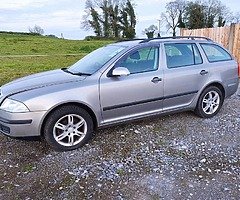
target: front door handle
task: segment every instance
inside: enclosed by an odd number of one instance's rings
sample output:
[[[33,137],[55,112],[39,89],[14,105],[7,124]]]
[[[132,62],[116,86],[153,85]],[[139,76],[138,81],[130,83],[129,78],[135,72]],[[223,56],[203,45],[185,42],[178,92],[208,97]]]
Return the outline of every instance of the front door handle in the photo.
[[[163,81],[162,80],[162,79],[158,77],[154,77],[151,81],[151,82],[156,83]]]
[[[208,71],[204,70],[203,69],[200,73],[201,75],[205,75],[208,74]]]

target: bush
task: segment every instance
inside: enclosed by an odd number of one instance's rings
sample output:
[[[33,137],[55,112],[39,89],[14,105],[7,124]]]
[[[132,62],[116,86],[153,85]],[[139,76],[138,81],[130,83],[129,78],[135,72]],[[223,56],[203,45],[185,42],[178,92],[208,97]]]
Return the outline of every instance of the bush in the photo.
[[[22,35],[27,35],[36,36],[40,36],[40,34],[36,33],[21,32],[17,32],[7,31],[0,31],[0,34],[8,34],[15,35],[13,34]]]
[[[43,35],[44,34],[44,30],[40,27],[41,26],[35,25],[33,28],[29,27],[29,32],[34,34]]]
[[[50,35],[46,35],[47,37],[54,38],[59,38],[55,35],[51,34]]]
[[[105,37],[93,36],[86,36],[84,40],[90,41],[95,40],[111,40],[109,41],[115,40],[119,40],[120,38],[109,37]]]

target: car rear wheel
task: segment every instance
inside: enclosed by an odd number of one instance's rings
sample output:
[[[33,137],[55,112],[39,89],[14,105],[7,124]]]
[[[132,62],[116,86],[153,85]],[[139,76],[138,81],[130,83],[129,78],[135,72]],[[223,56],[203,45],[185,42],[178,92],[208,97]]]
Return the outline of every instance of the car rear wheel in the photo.
[[[88,112],[81,108],[77,106],[64,106],[54,111],[53,111],[47,119],[43,130],[44,132],[44,136],[49,145],[53,147],[54,149],[62,151],[66,151],[76,149],[82,146],[88,142],[92,135],[93,131],[93,122],[91,117]]]
[[[210,118],[214,116],[218,113],[222,106],[224,99],[222,91],[217,87],[213,86],[210,86],[203,91],[199,98],[197,106],[195,110],[196,114],[203,118]]]

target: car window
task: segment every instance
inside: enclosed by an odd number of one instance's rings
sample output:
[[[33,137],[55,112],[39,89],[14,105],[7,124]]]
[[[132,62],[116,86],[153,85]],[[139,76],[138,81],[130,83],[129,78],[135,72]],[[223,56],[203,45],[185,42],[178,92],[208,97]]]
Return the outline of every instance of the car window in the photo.
[[[137,50],[131,53],[127,57],[115,65],[118,67],[124,67],[128,69],[131,75],[132,74],[139,73],[157,70],[158,68],[159,48],[157,47],[146,47]]]
[[[228,52],[221,47],[217,45],[213,44],[201,44],[202,47],[209,61],[210,62],[214,62],[223,61],[232,60],[232,58]]]
[[[127,48],[127,47],[116,45],[110,45],[103,47],[96,50],[87,55],[81,59],[76,63],[71,66],[68,70],[69,71],[72,73],[83,73],[92,74],[99,70],[102,67],[115,56],[122,52],[123,50]]]
[[[170,68],[175,68],[193,65],[200,64],[203,62],[202,58],[196,44],[190,43],[186,44],[182,43],[177,44],[176,43],[172,44],[165,44],[165,49],[167,60],[167,67]]]
[[[167,56],[177,56],[182,55],[181,51],[177,50],[179,49],[173,45],[165,45],[165,49]]]

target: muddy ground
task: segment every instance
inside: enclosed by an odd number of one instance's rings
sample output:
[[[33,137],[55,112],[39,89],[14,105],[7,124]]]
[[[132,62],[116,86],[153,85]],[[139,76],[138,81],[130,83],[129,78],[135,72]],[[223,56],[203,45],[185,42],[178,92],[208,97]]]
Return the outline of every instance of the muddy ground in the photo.
[[[211,119],[202,119],[189,112],[154,118],[128,124],[113,127],[98,131],[90,143],[82,148],[71,152],[56,152],[49,148],[44,141],[24,141],[13,139],[0,135],[0,199],[50,199],[137,199],[141,200],[170,199],[240,199],[240,95],[240,87],[238,93],[225,101],[222,109],[218,115]]]

